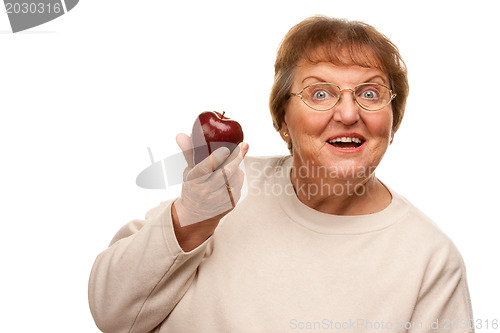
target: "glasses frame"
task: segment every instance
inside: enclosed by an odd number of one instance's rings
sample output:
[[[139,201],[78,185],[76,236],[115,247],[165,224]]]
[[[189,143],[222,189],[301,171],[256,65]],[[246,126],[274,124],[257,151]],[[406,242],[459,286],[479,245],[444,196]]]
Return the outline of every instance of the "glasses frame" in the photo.
[[[393,92],[390,88],[382,84],[369,82],[356,85],[354,88],[346,88],[342,89],[337,85],[333,83],[327,82],[318,82],[309,85],[305,87],[297,93],[292,93],[289,95],[300,97],[304,104],[310,108],[314,110],[323,112],[328,111],[334,108],[342,99],[343,94],[341,93],[346,90],[352,91],[354,100],[358,106],[367,111],[373,112],[378,111],[384,108],[391,103],[393,99],[398,95]],[[340,94],[338,99],[335,104],[331,107],[327,109],[318,109],[311,106],[303,99],[302,93],[308,88],[312,86],[319,85],[324,85],[326,84],[336,86],[339,90]],[[358,101],[355,95],[355,92],[357,88],[365,85],[376,85],[381,86],[389,90],[390,94],[390,99],[387,104],[379,108],[372,110],[373,109],[368,109],[359,102]]]

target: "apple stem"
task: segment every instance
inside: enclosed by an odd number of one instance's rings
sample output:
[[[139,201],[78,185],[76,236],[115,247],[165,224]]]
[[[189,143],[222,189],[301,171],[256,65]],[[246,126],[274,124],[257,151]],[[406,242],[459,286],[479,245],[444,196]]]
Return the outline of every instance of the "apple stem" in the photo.
[[[226,111],[223,111],[221,119],[222,118],[223,120],[225,112]]]

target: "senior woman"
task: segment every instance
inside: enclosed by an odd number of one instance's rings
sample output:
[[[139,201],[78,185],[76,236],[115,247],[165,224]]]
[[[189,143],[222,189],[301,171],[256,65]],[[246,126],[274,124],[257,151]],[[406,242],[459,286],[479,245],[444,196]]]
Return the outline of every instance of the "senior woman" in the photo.
[[[231,154],[223,147],[198,165],[193,165],[190,137],[180,134],[177,140],[188,162],[181,197],[163,203],[148,213],[145,220],[132,221],[120,230],[108,248],[98,256],[90,277],[89,292],[91,310],[98,327],[104,332],[276,332],[326,329],[359,332],[382,330],[391,332],[472,331],[472,314],[464,264],[456,247],[433,222],[401,196],[378,180],[374,173],[402,120],[408,89],[406,69],[396,47],[384,36],[367,24],[323,17],[311,17],[293,27],[282,42],[275,65],[275,78],[270,104],[274,125],[290,149],[290,156],[260,158],[245,156],[248,146],[245,142]],[[244,157],[248,195],[238,203],[244,175],[239,166]]]

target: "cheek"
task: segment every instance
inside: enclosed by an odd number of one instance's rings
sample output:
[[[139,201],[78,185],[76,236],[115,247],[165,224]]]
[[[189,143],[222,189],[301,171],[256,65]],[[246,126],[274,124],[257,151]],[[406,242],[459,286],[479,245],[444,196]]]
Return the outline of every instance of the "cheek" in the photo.
[[[302,133],[303,134],[308,134],[312,136],[318,136],[322,134],[328,126],[329,122],[330,124],[331,116],[327,113],[321,113],[311,112],[308,110],[299,109],[295,109],[285,115],[285,119],[287,123],[289,129],[296,134]]]
[[[393,120],[392,111],[390,112],[386,112],[378,114],[371,114],[366,117],[365,123],[371,135],[374,137],[382,139],[390,139],[392,135],[392,128]]]

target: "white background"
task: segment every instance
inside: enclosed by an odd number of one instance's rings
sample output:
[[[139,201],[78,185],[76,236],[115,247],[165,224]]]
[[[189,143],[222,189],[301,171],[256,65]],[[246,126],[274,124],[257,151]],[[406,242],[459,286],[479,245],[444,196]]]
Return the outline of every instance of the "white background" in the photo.
[[[168,190],[145,190],[135,186],[135,176],[150,164],[147,147],[151,147],[156,160],[179,152],[174,140],[177,133],[190,131],[195,116],[203,110],[224,110],[243,125],[251,155],[287,154],[287,150],[272,126],[267,104],[273,77],[273,64],[278,45],[289,28],[310,15],[320,14],[364,21],[375,26],[397,44],[409,68],[410,94],[405,119],[377,173],[384,182],[405,196],[432,218],[456,243],[466,262],[475,318],[486,321],[500,318],[498,253],[500,249],[498,206],[498,139],[500,115],[499,86],[498,10],[497,1],[347,1],[265,1],[259,2],[82,0],[71,12],[53,21],[22,33],[12,34],[6,14],[0,12],[0,220],[2,224],[0,247],[1,273],[2,332],[98,332],[88,309],[87,281],[95,256],[106,247],[116,231],[131,219],[142,218],[148,209],[178,194],[178,186]]]

